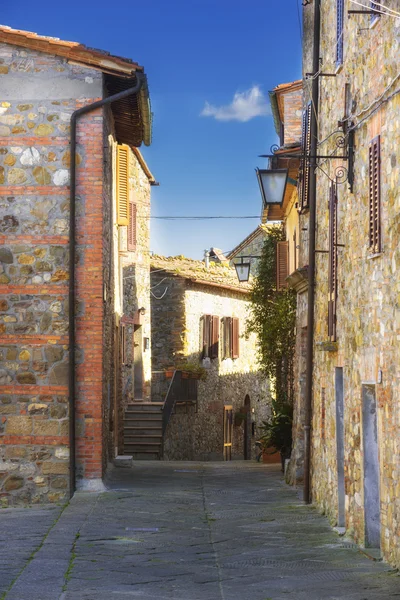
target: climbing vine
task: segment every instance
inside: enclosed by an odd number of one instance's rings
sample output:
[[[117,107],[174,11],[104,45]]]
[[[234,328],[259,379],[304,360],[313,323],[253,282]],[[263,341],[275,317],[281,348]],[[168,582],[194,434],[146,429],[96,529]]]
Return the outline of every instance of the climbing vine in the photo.
[[[257,276],[254,282],[251,294],[251,314],[247,324],[248,332],[256,332],[261,365],[265,373],[274,383],[273,390],[274,402],[280,405],[293,405],[293,366],[295,346],[296,293],[289,289],[276,290],[276,242],[286,240],[282,226],[274,226],[269,229],[263,247]]]

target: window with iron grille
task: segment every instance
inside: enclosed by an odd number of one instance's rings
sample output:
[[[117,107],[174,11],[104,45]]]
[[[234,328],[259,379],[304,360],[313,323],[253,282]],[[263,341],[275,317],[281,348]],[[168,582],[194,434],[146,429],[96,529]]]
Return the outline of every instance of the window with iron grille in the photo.
[[[300,166],[298,190],[299,196],[299,205],[301,209],[305,209],[309,207],[309,191],[310,169],[311,134],[311,112],[312,108],[310,102],[303,114],[302,133],[302,157]]]
[[[235,359],[239,357],[239,319],[235,317],[224,317],[223,322],[223,359],[230,358]]]
[[[211,359],[218,358],[219,352],[219,317],[211,315],[203,315],[202,320],[202,358],[207,358],[207,357]]]
[[[344,23],[344,0],[336,0],[337,17],[336,38],[336,65],[337,67],[343,64],[343,45]]]
[[[380,180],[381,176],[380,171],[381,160],[380,151],[380,136],[376,136],[371,142],[369,148],[369,248],[372,253],[379,253],[381,250],[381,201]]]
[[[337,295],[337,265],[338,261],[337,242],[337,193],[336,184],[332,182],[330,186],[329,195],[329,250],[328,259],[329,263],[328,268],[328,336],[331,341],[336,341],[336,317]]]

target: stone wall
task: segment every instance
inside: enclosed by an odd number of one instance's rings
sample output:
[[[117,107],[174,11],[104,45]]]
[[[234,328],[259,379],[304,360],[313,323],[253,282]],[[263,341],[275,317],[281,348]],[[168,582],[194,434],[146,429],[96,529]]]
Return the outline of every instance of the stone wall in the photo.
[[[130,193],[136,205],[136,250],[120,252],[120,257],[123,275],[123,288],[124,292],[123,303],[123,314],[133,318],[139,309],[144,309],[140,315],[140,326],[127,325],[127,366],[123,367],[123,389],[122,406],[135,399],[150,400],[151,392],[151,346],[145,350],[144,343],[145,338],[151,339],[150,273],[150,182],[138,157],[134,152],[130,150]],[[141,395],[137,390],[135,395],[135,371],[134,367],[135,355],[134,344],[141,344],[141,357],[143,372],[143,382]]]
[[[338,69],[336,78],[321,79],[320,94],[319,138],[324,139],[337,128],[337,122],[344,117],[345,104],[344,100],[345,84],[349,84],[349,105],[356,125],[355,138],[354,188],[352,194],[346,184],[338,186],[338,242],[345,245],[338,252],[337,347],[327,351],[328,260],[325,254],[317,255],[312,448],[312,500],[325,511],[334,523],[338,517],[338,489],[336,435],[335,367],[342,367],[344,375],[345,517],[347,529],[361,545],[366,544],[364,478],[364,461],[362,385],[367,384],[375,389],[377,400],[377,433],[379,445],[381,545],[385,559],[400,567],[399,513],[400,509],[398,447],[400,415],[398,370],[399,306],[398,270],[400,266],[399,235],[398,149],[400,140],[399,99],[397,94],[372,113],[367,107],[383,94],[384,100],[399,87],[395,84],[385,93],[398,72],[398,47],[400,40],[400,27],[397,19],[386,17],[378,18],[373,27],[369,27],[369,17],[365,17],[360,27],[360,18],[344,19],[344,65]],[[381,139],[382,254],[372,256],[368,240],[369,209],[368,204],[368,150],[370,141],[380,133]],[[335,71],[336,19],[334,4],[325,0],[322,4],[321,53],[324,72]],[[328,248],[328,178],[318,173],[317,186],[317,249]],[[333,137],[323,145],[324,155],[335,150]],[[338,163],[332,161],[326,166],[332,174]]]
[[[229,264],[233,266],[235,262],[240,262],[240,257],[251,256],[260,256],[261,254],[266,234],[261,228],[253,239],[252,239],[231,259]],[[251,259],[250,261],[251,265],[250,270],[251,275],[256,276],[258,271],[258,259]]]
[[[184,406],[171,417],[164,440],[164,458],[178,460],[223,460],[223,423],[224,405],[232,405],[234,414],[242,411],[247,394],[250,399],[253,419],[255,423],[255,432],[251,442],[253,458],[255,456],[254,443],[259,434],[258,426],[269,414],[269,384],[258,367],[255,335],[245,336],[246,320],[249,307],[249,301],[246,295],[229,290],[187,282],[183,289],[183,280],[173,287],[173,294],[164,296],[164,311],[159,311],[153,322],[153,341],[154,355],[165,353],[165,366],[172,359],[205,366],[207,373],[205,381],[200,380],[198,384],[198,409],[189,408],[187,414]],[[220,317],[221,333],[218,358],[210,360],[201,358],[201,319],[204,314],[211,314]],[[240,341],[239,359],[222,358],[222,317],[239,317]],[[159,326],[166,331],[170,313],[175,314],[177,321],[174,325],[174,337],[169,337],[169,343],[176,339],[176,346],[157,347]],[[233,436],[232,459],[244,459],[244,425],[233,426]],[[184,328],[178,329],[179,315],[184,315]]]
[[[68,493],[68,325],[67,312],[69,271],[68,262],[69,177],[70,157],[69,151],[70,117],[75,109],[102,96],[102,75],[97,71],[69,64],[64,59],[7,45],[0,45],[1,80],[0,113],[0,240],[3,245],[0,251],[0,330],[1,334],[0,409],[2,416],[0,431],[0,494],[3,504],[66,500]],[[103,143],[102,131],[103,115],[98,111],[86,116],[78,126],[77,254],[77,473],[82,479],[102,477],[102,320],[103,314],[102,203]]]

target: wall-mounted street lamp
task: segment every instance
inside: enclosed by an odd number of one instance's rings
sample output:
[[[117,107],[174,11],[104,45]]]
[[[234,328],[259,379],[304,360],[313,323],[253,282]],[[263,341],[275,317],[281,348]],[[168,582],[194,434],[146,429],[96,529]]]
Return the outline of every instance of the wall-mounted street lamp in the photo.
[[[239,263],[234,263],[234,264],[239,282],[247,282],[249,281],[251,265],[250,259],[258,259],[262,256],[240,256],[241,262]]]
[[[256,173],[264,206],[275,205],[282,206],[284,198],[286,187],[288,180],[288,169],[260,169],[256,168]]]

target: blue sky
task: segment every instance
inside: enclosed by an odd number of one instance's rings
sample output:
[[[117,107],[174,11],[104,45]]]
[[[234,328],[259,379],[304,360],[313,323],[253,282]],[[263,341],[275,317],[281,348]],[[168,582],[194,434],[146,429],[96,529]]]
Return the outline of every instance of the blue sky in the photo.
[[[263,165],[257,155],[268,152],[276,137],[269,109],[268,91],[278,84],[295,80],[301,76],[301,51],[298,12],[302,0],[146,0],[115,3],[96,0],[70,0],[65,4],[55,4],[53,0],[42,0],[33,8],[31,1],[21,0],[2,7],[1,24],[78,42],[131,58],[143,65],[148,76],[154,120],[153,145],[142,152],[161,187],[152,189],[152,212],[153,216],[172,215],[258,215],[261,211],[261,200],[253,168]],[[180,254],[201,259],[205,248],[216,246],[228,252],[259,224],[259,220],[176,221],[159,221],[153,218],[151,247],[154,252],[169,255]]]

